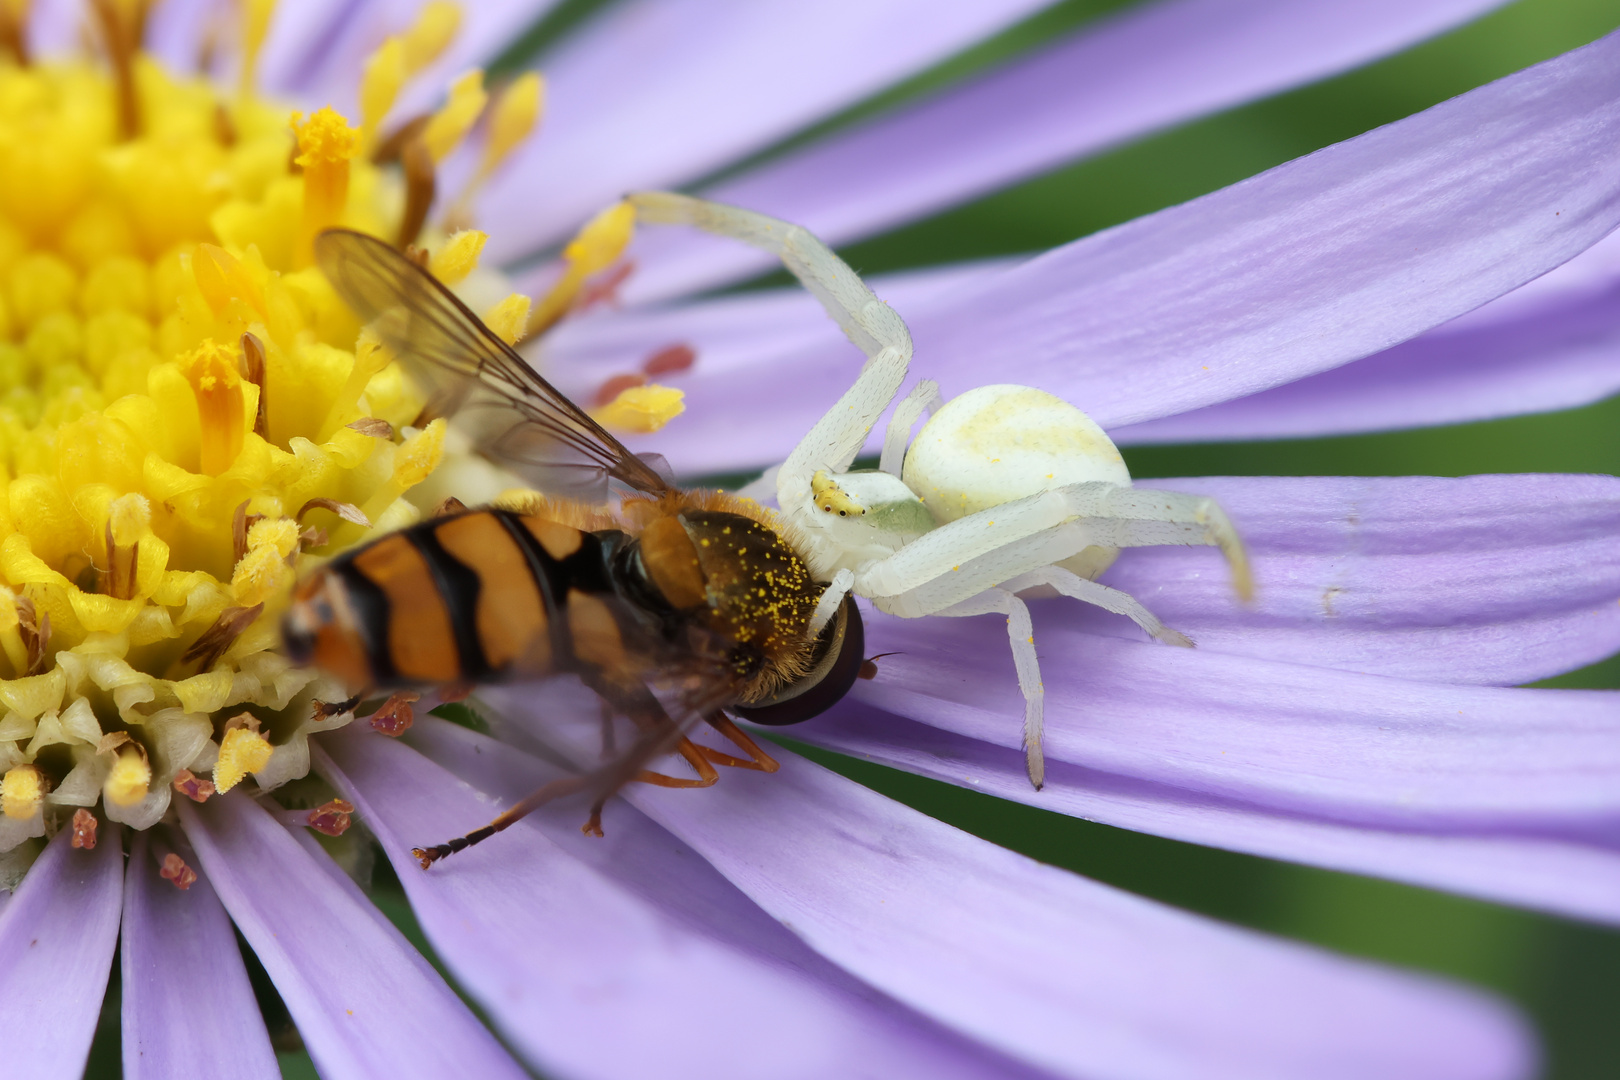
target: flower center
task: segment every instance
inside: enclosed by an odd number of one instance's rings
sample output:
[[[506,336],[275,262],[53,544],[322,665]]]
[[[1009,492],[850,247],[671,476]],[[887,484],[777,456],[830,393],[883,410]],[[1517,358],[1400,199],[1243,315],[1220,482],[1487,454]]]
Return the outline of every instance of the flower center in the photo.
[[[313,703],[345,696],[335,684],[279,655],[275,625],[296,567],[420,516],[406,495],[446,457],[443,420],[413,429],[424,400],[342,305],[310,259],[314,236],[335,224],[432,248],[432,266],[449,280],[472,273],[484,237],[428,225],[436,167],[488,113],[482,163],[446,217],[466,218],[466,198],[534,128],[541,98],[538,76],[517,80],[490,103],[479,71],[458,79],[444,108],[421,123],[384,126],[402,84],[439,54],[455,31],[456,6],[430,2],[414,27],[385,43],[364,68],[359,128],[327,107],[305,117],[255,94],[252,73],[273,5],[245,4],[240,88],[171,73],[139,48],[145,4],[100,0],[94,5],[105,57],[43,61],[25,55],[26,4],[0,4],[0,817],[0,853],[67,821],[93,845],[96,805],[110,819],[144,829],[162,819],[174,790],[200,800],[253,776],[268,788],[308,771],[307,734],[348,722]],[[514,341],[529,325],[528,298],[512,297],[489,312],[496,330]]]

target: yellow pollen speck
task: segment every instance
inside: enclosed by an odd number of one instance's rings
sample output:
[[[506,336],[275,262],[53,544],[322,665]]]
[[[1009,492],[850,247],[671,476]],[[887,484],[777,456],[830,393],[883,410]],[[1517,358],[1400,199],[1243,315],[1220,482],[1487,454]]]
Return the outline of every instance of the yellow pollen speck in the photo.
[[[0,781],[0,806],[6,817],[16,820],[24,820],[30,818],[40,809],[45,793],[44,777],[39,769],[31,765],[17,765],[8,770]]]
[[[132,745],[126,745],[119,753],[103,787],[104,797],[118,806],[129,806],[146,798],[149,792],[152,772],[145,755]]]
[[[267,739],[257,732],[243,726],[226,732],[214,767],[213,778],[216,790],[222,794],[234,787],[248,775],[262,770],[269,761],[273,749]]]
[[[637,433],[654,433],[684,411],[683,391],[655,384],[626,388],[608,405],[592,411],[592,415],[605,426],[615,430]]]

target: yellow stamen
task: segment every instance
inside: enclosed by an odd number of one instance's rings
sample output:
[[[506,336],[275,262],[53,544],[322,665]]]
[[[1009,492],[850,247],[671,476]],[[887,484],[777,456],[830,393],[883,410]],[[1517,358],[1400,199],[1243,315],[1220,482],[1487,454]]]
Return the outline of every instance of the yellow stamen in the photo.
[[[461,76],[452,84],[446,104],[430,118],[421,136],[435,165],[440,164],[461,141],[476,122],[486,104],[488,96],[483,86],[482,70],[474,69]]]
[[[328,105],[304,121],[301,113],[293,113],[292,123],[297,139],[299,153],[294,161],[304,169],[302,258],[308,262],[314,238],[323,230],[339,223],[346,207],[349,193],[350,161],[358,152],[358,131],[348,127],[345,119]]]
[[[480,169],[480,177],[486,177],[494,172],[518,145],[528,138],[536,126],[543,110],[545,85],[538,72],[528,72],[514,80],[502,93],[491,111],[488,139]]]
[[[362,78],[360,95],[363,141],[368,149],[374,146],[383,123],[407,77],[405,45],[399,37],[390,37],[367,60]]]
[[[118,806],[129,806],[144,799],[148,795],[152,776],[151,768],[144,753],[132,745],[126,745],[118,754],[116,761],[103,786],[103,796]]]
[[[241,66],[239,88],[242,96],[247,97],[252,91],[256,82],[257,63],[275,7],[275,0],[245,0],[242,4],[242,29]]]
[[[267,739],[258,733],[256,720],[252,726],[235,727],[225,733],[214,769],[213,780],[216,791],[223,794],[238,784],[249,775],[260,771],[268,764],[273,748]]]
[[[396,454],[394,480],[403,490],[419,484],[439,465],[444,453],[444,443],[447,426],[446,421],[441,418],[432,421],[422,430],[403,443]]]
[[[607,427],[620,431],[645,434],[655,432],[684,411],[683,391],[654,384],[640,385],[622,390],[615,399],[607,405],[591,411],[594,418]]]
[[[633,236],[636,211],[631,204],[621,201],[600,212],[586,224],[563,251],[566,268],[562,278],[536,307],[529,323],[529,334],[534,335],[553,325],[568,312],[587,278],[611,266],[621,255]]]
[[[206,340],[181,361],[181,370],[193,389],[199,415],[199,471],[210,476],[218,476],[234,464],[243,447],[244,437],[251,423],[245,412],[245,399],[235,351],[220,345],[211,338]]]
[[[432,0],[423,6],[413,26],[402,36],[407,74],[412,76],[437,59],[453,40],[460,26],[461,15],[460,6],[447,0]]]
[[[431,256],[429,268],[433,275],[446,284],[453,285],[463,280],[476,268],[480,254],[488,238],[486,233],[475,230],[462,230],[451,236],[447,243]]]
[[[485,324],[509,345],[515,345],[523,335],[528,324],[531,302],[528,296],[520,294],[513,294],[500,301],[483,316]]]
[[[36,766],[26,764],[11,767],[0,781],[0,806],[6,817],[16,820],[26,820],[38,812],[45,794],[44,774]]]

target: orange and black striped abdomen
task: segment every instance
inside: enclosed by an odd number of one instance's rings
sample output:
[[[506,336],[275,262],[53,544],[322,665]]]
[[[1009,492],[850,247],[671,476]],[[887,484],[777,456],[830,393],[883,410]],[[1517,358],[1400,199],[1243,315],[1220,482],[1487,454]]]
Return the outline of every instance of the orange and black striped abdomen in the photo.
[[[369,661],[375,688],[421,684],[496,681],[509,677],[576,670],[580,659],[594,667],[600,662],[577,652],[570,627],[570,609],[594,601],[603,607],[614,590],[611,562],[625,535],[616,531],[586,532],[541,518],[488,508],[422,522],[336,558],[325,569],[341,586],[352,626]]]

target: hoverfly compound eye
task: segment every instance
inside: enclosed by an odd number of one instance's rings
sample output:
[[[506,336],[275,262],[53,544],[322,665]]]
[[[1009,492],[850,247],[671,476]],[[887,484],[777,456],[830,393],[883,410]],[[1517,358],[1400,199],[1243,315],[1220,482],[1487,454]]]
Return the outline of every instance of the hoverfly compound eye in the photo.
[[[845,696],[854,683],[864,659],[864,629],[859,610],[851,597],[846,597],[834,618],[829,621],[819,640],[812,669],[802,678],[784,687],[769,699],[746,707],[733,707],[730,711],[739,717],[760,725],[783,726],[798,723],[819,715]]]

